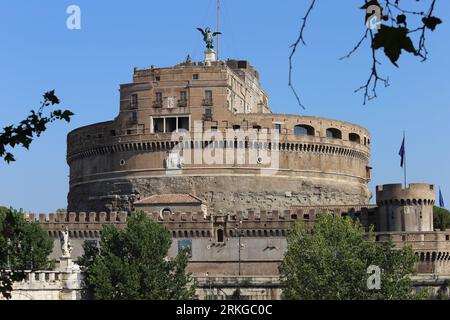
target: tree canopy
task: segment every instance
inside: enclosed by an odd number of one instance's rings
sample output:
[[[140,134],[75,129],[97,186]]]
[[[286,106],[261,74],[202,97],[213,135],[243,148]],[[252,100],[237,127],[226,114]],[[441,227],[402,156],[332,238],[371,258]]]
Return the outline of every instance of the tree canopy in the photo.
[[[446,209],[435,206],[433,209],[433,218],[434,228],[438,230],[438,229],[445,230],[446,228],[450,228],[450,212]]]
[[[52,250],[53,246],[53,242],[51,239],[38,223],[25,221],[23,212],[12,209],[8,209],[4,207],[0,207],[0,294],[7,298],[11,298],[11,293],[13,282],[23,280],[25,276],[24,271],[45,270],[50,268],[48,257]]]
[[[287,299],[324,300],[385,299],[410,299],[419,297],[412,294],[412,288],[410,276],[415,270],[415,257],[411,247],[396,249],[391,242],[375,242],[372,230],[367,234],[364,228],[360,223],[349,218],[336,217],[329,214],[322,214],[312,229],[308,229],[301,221],[297,221],[288,234],[288,249],[280,267],[283,289],[283,298]],[[377,266],[381,269],[380,290],[370,290],[367,283],[370,276],[367,269],[371,266]]]
[[[188,261],[186,252],[181,252],[172,260],[168,258],[168,253],[172,240],[165,227],[152,220],[143,212],[132,213],[127,222],[127,228],[120,230],[111,225],[104,225],[98,249],[93,243],[84,243],[85,253],[79,261],[87,275],[87,288],[90,294],[94,299],[105,300],[167,300],[190,299],[194,297],[194,289],[190,275],[185,272]]]

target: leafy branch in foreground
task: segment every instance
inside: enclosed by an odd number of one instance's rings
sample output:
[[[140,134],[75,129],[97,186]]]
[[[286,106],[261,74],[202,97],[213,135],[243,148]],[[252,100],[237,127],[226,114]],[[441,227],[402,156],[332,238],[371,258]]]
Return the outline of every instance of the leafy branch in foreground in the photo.
[[[7,147],[14,148],[17,146],[21,146],[28,149],[31,143],[35,137],[39,137],[47,128],[47,124],[55,121],[56,120],[65,120],[66,122],[70,122],[71,118],[74,114],[68,110],[63,111],[58,109],[50,112],[48,115],[44,115],[44,108],[51,106],[57,105],[61,102],[56,95],[54,90],[46,92],[43,96],[44,100],[41,102],[41,106],[37,111],[31,110],[28,117],[17,125],[11,125],[4,128],[2,132],[0,132],[0,158],[2,158],[8,163],[15,161],[13,154],[7,150]]]
[[[371,72],[368,79],[362,86],[355,90],[355,93],[363,91],[363,106],[369,101],[377,97],[377,93],[378,83],[381,82],[385,87],[389,86],[389,79],[380,76],[377,68],[381,63],[377,56],[378,49],[383,49],[386,56],[394,66],[399,67],[398,61],[403,51],[405,51],[421,58],[422,62],[427,60],[429,53],[426,46],[426,37],[427,31],[434,31],[438,25],[442,23],[441,19],[434,15],[437,0],[416,0],[416,6],[421,6],[424,2],[428,2],[427,10],[417,10],[406,9],[400,6],[401,0],[366,0],[361,9],[365,10],[366,16],[366,24],[363,36],[357,43],[351,51],[339,60],[349,58],[368,40],[370,40],[371,56]],[[289,57],[289,86],[292,90],[300,106],[304,108],[299,96],[292,84],[292,72],[293,66],[292,59],[299,46],[305,45],[304,34],[307,22],[316,3],[316,0],[311,0],[310,5],[305,15],[302,20],[299,35],[296,41],[291,47],[291,53]],[[410,36],[417,35],[416,46]],[[415,27],[410,28],[413,24]]]

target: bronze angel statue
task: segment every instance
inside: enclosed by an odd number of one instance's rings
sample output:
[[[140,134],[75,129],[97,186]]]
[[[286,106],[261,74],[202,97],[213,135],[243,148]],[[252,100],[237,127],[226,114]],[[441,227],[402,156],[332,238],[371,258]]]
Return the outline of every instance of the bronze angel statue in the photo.
[[[214,49],[213,42],[213,38],[217,35],[223,34],[220,32],[212,32],[210,28],[208,27],[204,30],[201,28],[197,28],[202,34],[204,38],[203,39],[206,45],[206,48],[209,49]]]

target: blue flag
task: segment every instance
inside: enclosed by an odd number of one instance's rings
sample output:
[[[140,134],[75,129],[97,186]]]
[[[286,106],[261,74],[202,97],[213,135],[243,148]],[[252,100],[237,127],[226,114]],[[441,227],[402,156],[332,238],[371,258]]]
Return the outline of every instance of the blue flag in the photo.
[[[446,207],[445,206],[443,196],[441,191],[441,187],[439,190],[439,206],[442,208]]]
[[[405,151],[405,138],[404,136],[403,140],[399,153],[399,154],[401,158],[401,162],[400,166],[403,168],[404,167],[405,153],[406,149]]]

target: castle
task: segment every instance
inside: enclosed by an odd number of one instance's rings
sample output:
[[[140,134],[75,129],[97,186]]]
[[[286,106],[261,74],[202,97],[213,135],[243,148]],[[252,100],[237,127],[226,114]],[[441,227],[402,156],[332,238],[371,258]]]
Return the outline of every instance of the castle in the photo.
[[[417,258],[417,270],[424,281],[430,277],[450,275],[450,231],[435,231],[433,225],[434,185],[424,184],[377,186],[376,205],[368,205],[372,196],[367,186],[371,178],[370,155],[371,137],[368,130],[360,126],[342,121],[317,117],[277,114],[271,113],[268,96],[261,86],[258,73],[248,61],[233,60],[216,61],[213,51],[207,50],[205,60],[196,63],[189,59],[173,67],[163,68],[135,69],[132,83],[120,85],[120,112],[114,120],[78,128],[68,135],[67,161],[70,167],[70,188],[67,213],[29,215],[30,220],[38,220],[55,242],[52,258],[61,257],[59,242],[60,232],[68,227],[75,259],[81,255],[83,241],[98,241],[104,224],[113,224],[120,228],[125,227],[128,214],[133,210],[144,210],[158,222],[166,226],[173,238],[169,256],[175,256],[179,250],[188,246],[191,254],[188,269],[199,281],[202,298],[212,286],[228,294],[237,285],[247,289],[247,295],[254,298],[279,298],[278,267],[287,248],[286,235],[291,225],[298,219],[312,225],[318,213],[327,212],[331,214],[359,218],[365,228],[374,225],[378,242],[391,239],[397,246],[412,245]]]

